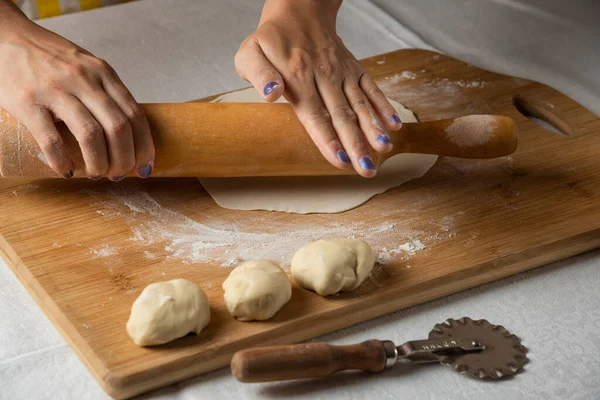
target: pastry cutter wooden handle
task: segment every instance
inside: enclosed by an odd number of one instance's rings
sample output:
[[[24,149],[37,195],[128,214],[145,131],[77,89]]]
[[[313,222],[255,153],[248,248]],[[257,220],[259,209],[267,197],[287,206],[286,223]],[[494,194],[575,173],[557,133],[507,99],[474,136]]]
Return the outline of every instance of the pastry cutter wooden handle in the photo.
[[[249,383],[325,377],[337,372],[348,370],[360,370],[370,372],[379,372],[392,367],[398,362],[415,363],[428,363],[437,362],[453,366],[457,371],[467,373],[475,377],[496,379],[515,374],[527,363],[526,349],[515,335],[511,335],[504,327],[492,325],[486,320],[474,320],[465,317],[458,320],[450,319],[434,327],[427,340],[409,341],[397,347],[390,341],[369,340],[358,344],[346,346],[334,346],[323,343],[315,343],[257,348],[240,351],[234,355],[231,364],[232,373],[239,381]]]
[[[153,176],[174,177],[300,176],[335,175],[351,175],[356,173],[352,168],[341,170],[330,165],[321,154],[288,104],[232,103],[183,103],[179,104],[143,104],[149,122],[156,149],[156,155]],[[513,153],[517,145],[517,128],[515,122],[509,117],[485,115],[418,123],[405,123],[400,131],[389,132],[395,149],[387,154],[371,153],[376,166],[381,165],[387,158],[400,153],[419,153],[478,159],[501,157]],[[58,176],[50,168],[33,137],[23,125],[0,109],[0,176],[36,178]],[[61,121],[56,124],[66,143],[67,151],[75,163],[75,177],[85,177],[83,158],[77,141]]]

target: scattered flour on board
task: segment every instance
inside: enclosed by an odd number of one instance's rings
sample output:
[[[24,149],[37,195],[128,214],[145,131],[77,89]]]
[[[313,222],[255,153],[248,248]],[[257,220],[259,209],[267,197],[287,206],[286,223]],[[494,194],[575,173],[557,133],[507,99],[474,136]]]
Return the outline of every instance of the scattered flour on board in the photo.
[[[160,255],[153,253],[147,250],[145,250],[144,253],[146,259],[149,260],[155,260],[160,259]],[[163,271],[163,275],[164,277],[164,273]]]
[[[449,141],[454,144],[460,147],[472,147],[486,144],[491,138],[494,132],[497,127],[498,123],[494,117],[487,115],[472,115],[455,119],[446,129],[446,134]]]
[[[478,80],[469,81],[461,80],[454,81],[450,81],[446,80],[452,84],[461,88],[483,88],[487,86],[488,84],[487,82]]]
[[[401,260],[409,260],[413,256],[420,251],[425,249],[426,247],[420,240],[416,239],[415,240],[409,241],[393,249],[382,248],[379,253],[377,261],[381,264],[385,264],[390,262],[396,254],[402,254]]]
[[[390,83],[395,84],[403,80],[413,80],[417,77],[416,73],[409,71],[403,71],[402,73],[398,74],[395,75],[390,78]]]
[[[272,213],[260,213],[249,222],[245,220],[231,222],[212,217],[200,217],[203,221],[197,221],[162,206],[134,182],[126,182],[118,188],[109,188],[105,191],[89,193],[95,200],[92,204],[97,207],[96,213],[107,218],[118,218],[128,225],[131,233],[129,238],[150,261],[160,258],[177,259],[187,264],[197,264],[214,263],[223,267],[231,267],[250,259],[263,258],[277,261],[286,269],[294,253],[305,244],[324,238],[360,238],[368,242],[379,256],[379,263],[388,263],[401,256],[403,260],[409,259],[425,248],[425,244],[449,239],[448,235],[436,237],[430,229],[426,231],[415,228],[416,218],[406,216],[401,223],[382,222],[374,224],[370,221],[329,222],[320,224],[298,221],[291,225],[288,221],[272,218]],[[112,250],[107,248],[97,248],[94,253],[98,256],[107,256]],[[405,243],[395,248],[388,249],[391,243]],[[441,223],[435,229],[436,233],[444,225],[446,229],[452,229]]]
[[[404,252],[410,255],[413,255],[422,250],[425,249],[425,245],[419,240],[413,240],[415,241],[407,242],[401,245],[396,249],[395,249],[390,252],[395,253]]]
[[[108,245],[104,245],[102,246],[90,249],[90,253],[93,254],[97,257],[109,257],[118,254],[118,250]]]

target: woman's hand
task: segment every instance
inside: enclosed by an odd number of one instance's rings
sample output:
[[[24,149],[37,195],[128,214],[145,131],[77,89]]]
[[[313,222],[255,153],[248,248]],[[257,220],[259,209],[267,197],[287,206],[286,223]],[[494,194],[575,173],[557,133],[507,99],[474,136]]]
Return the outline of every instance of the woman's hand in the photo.
[[[357,60],[345,46],[336,33],[336,17],[342,0],[266,0],[258,29],[243,42],[235,58],[236,69],[241,77],[251,83],[267,101],[275,101],[282,95],[287,99],[320,151],[331,164],[339,168],[346,168],[352,165],[361,176],[371,177],[377,173],[369,152],[369,144],[378,152],[389,152],[393,147],[385,129],[400,130],[401,122],[394,108]]]
[[[0,16],[0,106],[25,125],[35,138],[52,169],[67,179],[73,175],[74,165],[65,148],[64,142],[55,126],[55,121],[62,120],[77,139],[83,155],[87,177],[97,179],[105,175],[114,181],[119,181],[133,169],[138,176],[145,178],[151,175],[155,152],[147,120],[141,108],[113,70],[107,63],[65,39],[31,22],[22,14],[11,7],[10,11],[2,8],[2,13],[13,13]]]

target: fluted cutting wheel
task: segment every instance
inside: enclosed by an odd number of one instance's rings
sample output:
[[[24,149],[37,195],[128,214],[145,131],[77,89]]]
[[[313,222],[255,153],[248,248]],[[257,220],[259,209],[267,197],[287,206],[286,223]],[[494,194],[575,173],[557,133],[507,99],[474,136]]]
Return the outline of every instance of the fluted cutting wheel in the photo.
[[[458,320],[450,319],[442,323],[436,324],[429,335],[429,339],[441,339],[448,338],[463,339],[467,338],[476,340],[484,347],[483,351],[451,355],[443,355],[438,358],[442,364],[453,366],[459,373],[465,373],[477,378],[483,379],[487,378],[498,379],[518,373],[528,361],[526,356],[527,350],[516,335],[510,333],[502,325],[494,325],[486,320],[475,320],[465,317]]]

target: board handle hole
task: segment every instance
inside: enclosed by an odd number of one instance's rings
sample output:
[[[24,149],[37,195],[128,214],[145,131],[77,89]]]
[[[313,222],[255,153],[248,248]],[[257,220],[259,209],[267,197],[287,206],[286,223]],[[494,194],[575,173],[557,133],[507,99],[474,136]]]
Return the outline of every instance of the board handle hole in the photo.
[[[566,122],[555,114],[550,108],[525,98],[520,95],[515,95],[512,100],[514,106],[521,114],[542,128],[553,133],[561,135],[573,135],[572,127]]]

